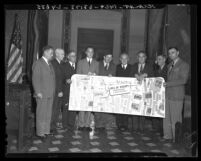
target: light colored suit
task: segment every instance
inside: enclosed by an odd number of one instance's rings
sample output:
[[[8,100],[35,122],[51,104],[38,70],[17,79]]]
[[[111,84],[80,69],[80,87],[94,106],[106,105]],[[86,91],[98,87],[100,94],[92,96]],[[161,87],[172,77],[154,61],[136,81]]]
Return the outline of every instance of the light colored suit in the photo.
[[[87,75],[89,72],[94,73],[97,75],[99,74],[99,64],[96,60],[92,59],[92,61],[89,67],[89,63],[88,63],[86,58],[84,59],[83,59],[79,61],[78,60],[77,68],[77,72],[75,73],[79,74],[83,74]],[[90,125],[91,120],[94,119],[92,114],[90,113],[92,112],[87,112],[87,111],[85,112],[81,111],[80,113],[79,111],[78,120],[78,126],[81,127],[89,127]]]
[[[88,63],[86,58],[84,59],[83,59],[79,61],[78,60],[77,70],[77,74],[88,74],[89,72],[94,73],[97,75],[99,74],[99,64],[96,60],[92,59],[92,61],[89,67],[89,63]]]
[[[166,111],[165,118],[163,121],[163,125],[164,137],[168,139],[175,139],[175,126],[176,122],[182,122],[182,116],[183,102],[185,94],[185,84],[187,83],[189,72],[189,65],[180,58],[179,59],[176,63],[173,68],[171,68],[171,64],[168,65],[168,74],[167,78],[166,95]]]
[[[36,113],[36,132],[38,136],[41,136],[45,134],[49,134],[50,132],[50,124],[52,112],[53,99],[55,91],[55,74],[53,68],[51,64],[48,65],[43,58],[42,58],[33,63],[32,71],[33,69],[32,82],[34,88],[35,94],[36,95],[39,93],[43,94],[42,95],[42,99],[36,97],[37,106]]]

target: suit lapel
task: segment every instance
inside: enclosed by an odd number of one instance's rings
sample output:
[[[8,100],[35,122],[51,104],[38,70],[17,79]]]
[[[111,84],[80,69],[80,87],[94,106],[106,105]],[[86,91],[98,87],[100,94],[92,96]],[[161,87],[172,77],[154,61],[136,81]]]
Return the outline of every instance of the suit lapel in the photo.
[[[47,64],[43,58],[41,58],[41,61],[44,66],[48,69],[50,70],[50,68],[48,64]]]
[[[174,66],[173,69],[178,67],[182,62],[180,58],[179,59]]]

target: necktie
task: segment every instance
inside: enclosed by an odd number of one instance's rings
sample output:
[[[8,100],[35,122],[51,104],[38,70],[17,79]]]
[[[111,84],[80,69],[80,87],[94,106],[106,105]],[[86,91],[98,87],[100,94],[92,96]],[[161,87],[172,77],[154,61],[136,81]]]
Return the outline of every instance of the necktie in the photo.
[[[91,64],[91,61],[89,59],[88,63],[90,67]]]
[[[142,63],[140,66],[140,71],[138,72],[142,73],[143,67]]]
[[[75,71],[75,64],[72,64],[72,67]]]
[[[108,70],[109,64],[106,64],[105,67],[106,70]]]
[[[169,74],[171,72],[174,66],[174,62],[173,61],[170,67]]]

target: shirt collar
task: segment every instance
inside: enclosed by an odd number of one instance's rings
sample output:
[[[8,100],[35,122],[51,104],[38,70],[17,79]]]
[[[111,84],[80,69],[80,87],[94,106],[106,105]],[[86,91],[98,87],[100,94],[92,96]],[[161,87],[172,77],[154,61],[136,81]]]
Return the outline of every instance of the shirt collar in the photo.
[[[56,59],[60,65],[61,62],[57,57]]]
[[[178,58],[174,60],[174,65],[178,62],[179,58],[178,56]]]
[[[71,66],[74,65],[76,64],[70,61],[69,62]]]
[[[46,59],[43,55],[42,57],[49,66],[49,64],[47,58]]]
[[[127,67],[127,64],[123,65],[122,63],[122,67]]]
[[[87,56],[87,61],[90,61],[91,63],[92,59],[93,58],[88,58]]]
[[[109,63],[107,63],[104,61],[103,62],[105,67],[107,64],[109,65]]]

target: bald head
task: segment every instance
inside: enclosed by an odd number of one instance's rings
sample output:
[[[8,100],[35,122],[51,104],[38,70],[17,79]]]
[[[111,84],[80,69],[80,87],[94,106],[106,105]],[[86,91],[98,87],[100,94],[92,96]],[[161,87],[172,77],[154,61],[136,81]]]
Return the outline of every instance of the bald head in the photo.
[[[58,47],[55,51],[55,55],[58,60],[62,61],[64,57],[64,55],[65,53],[63,49],[59,48]]]

